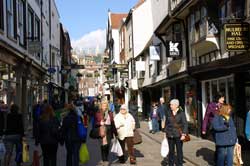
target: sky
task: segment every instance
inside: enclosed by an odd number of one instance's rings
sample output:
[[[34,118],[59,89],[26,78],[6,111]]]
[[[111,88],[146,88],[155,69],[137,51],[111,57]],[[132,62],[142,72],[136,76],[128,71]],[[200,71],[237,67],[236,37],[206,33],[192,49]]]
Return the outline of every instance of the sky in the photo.
[[[108,8],[114,13],[128,13],[131,8],[136,4],[138,0],[56,0],[56,2],[60,17],[60,20],[69,33],[71,39],[71,43],[73,48],[80,49],[86,51],[96,50],[96,48],[101,52],[105,47],[106,26],[108,17]]]

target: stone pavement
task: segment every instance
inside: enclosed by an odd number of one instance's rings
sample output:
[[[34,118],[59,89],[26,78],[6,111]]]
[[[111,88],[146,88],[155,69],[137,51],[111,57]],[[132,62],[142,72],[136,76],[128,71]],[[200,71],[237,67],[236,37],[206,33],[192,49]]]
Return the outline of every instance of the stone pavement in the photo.
[[[148,133],[147,122],[143,121],[142,120],[140,129],[143,141],[142,144],[135,145],[135,151],[137,159],[137,166],[161,166],[161,162],[163,159],[160,154],[161,142],[164,137],[164,133],[160,132],[154,134]],[[212,165],[213,159],[214,144],[212,142],[195,137],[191,135],[191,141],[184,144],[183,150],[184,152],[184,166],[205,166]],[[87,140],[87,144],[90,156],[90,160],[87,164],[82,164],[82,166],[97,166],[101,159],[100,148],[98,140],[89,139]],[[26,137],[30,147],[30,162],[22,164],[25,166],[32,166],[32,160],[33,152],[36,148],[41,155],[41,151],[40,147],[36,147],[34,141],[31,137],[31,132],[27,132],[27,137]],[[64,146],[59,145],[58,149],[57,160],[57,166],[66,166],[66,151]],[[129,166],[129,160],[125,164],[121,164],[117,161],[117,157],[114,154],[110,154],[110,166]],[[14,159],[14,154],[13,156],[11,166],[15,166]],[[41,157],[40,166],[42,166],[42,155]]]
[[[215,148],[215,144],[212,142],[211,141],[195,137],[195,136],[190,135],[191,139],[192,140],[188,142],[183,144],[184,161],[187,163],[189,163],[195,166],[208,166],[213,165],[213,157]],[[160,132],[153,134],[149,133],[147,122],[143,121],[142,120],[140,130],[142,134],[146,135],[159,144],[160,144],[164,137],[164,133]],[[184,165],[188,165],[186,164],[184,163]]]

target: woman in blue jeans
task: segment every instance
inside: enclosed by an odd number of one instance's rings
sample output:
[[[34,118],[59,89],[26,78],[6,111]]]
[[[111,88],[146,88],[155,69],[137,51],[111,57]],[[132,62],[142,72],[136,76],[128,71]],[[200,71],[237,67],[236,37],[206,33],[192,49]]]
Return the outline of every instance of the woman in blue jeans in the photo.
[[[153,103],[151,112],[150,113],[150,120],[152,120],[152,134],[153,134],[159,131],[159,125],[158,120],[160,119],[160,115],[158,111],[158,107],[156,103]]]
[[[214,130],[215,136],[215,141],[217,148],[217,155],[216,166],[224,166],[226,161],[227,166],[233,166],[233,155],[234,147],[237,141],[237,137],[236,130],[233,120],[231,116],[232,108],[229,104],[225,104],[221,106],[221,107],[218,114],[213,118],[212,125]]]

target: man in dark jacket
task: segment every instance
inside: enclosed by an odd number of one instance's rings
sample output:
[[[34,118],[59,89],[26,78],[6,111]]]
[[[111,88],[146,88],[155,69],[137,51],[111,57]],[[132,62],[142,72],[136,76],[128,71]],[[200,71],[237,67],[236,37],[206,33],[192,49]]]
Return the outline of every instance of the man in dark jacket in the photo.
[[[82,140],[80,138],[78,134],[77,127],[78,116],[76,112],[75,107],[73,104],[69,104],[66,108],[70,111],[69,112],[63,120],[62,128],[62,132],[64,137],[65,144],[67,152],[67,158],[66,165],[69,166],[78,166],[79,164],[79,151],[81,144]]]
[[[183,112],[180,108],[179,110],[179,100],[175,99],[174,99],[170,101],[170,111],[169,109],[166,113],[166,129],[165,127],[166,132],[166,136],[168,140],[169,146],[169,157],[168,155],[169,162],[169,166],[174,166],[174,161],[175,147],[176,145],[177,155],[177,161],[176,165],[181,166],[183,165],[183,142],[181,142],[185,139],[185,135],[188,134],[188,125],[184,111]]]
[[[131,114],[135,120],[135,126],[136,128],[140,128],[140,125],[138,113],[138,109],[139,107],[137,105],[135,100],[131,100],[129,104],[129,113],[131,113]]]

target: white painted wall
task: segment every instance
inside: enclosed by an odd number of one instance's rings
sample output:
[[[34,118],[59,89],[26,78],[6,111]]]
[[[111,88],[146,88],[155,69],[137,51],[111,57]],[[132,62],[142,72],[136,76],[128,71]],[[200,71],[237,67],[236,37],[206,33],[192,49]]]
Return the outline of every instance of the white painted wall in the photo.
[[[119,47],[119,29],[112,29],[112,37],[114,41],[114,49],[113,47],[114,53],[114,60],[118,65],[120,61],[120,56],[119,52],[120,54]]]
[[[134,57],[136,58],[144,49],[147,44],[148,41],[150,40],[153,33],[153,23],[151,9],[151,5],[150,1],[145,1],[143,4],[134,10],[132,14],[133,20],[133,27],[134,45]]]
[[[136,57],[140,54],[142,53],[142,52],[149,43],[153,36],[154,32],[159,25],[167,15],[168,13],[168,0],[147,0],[137,8],[133,10],[133,25],[134,45],[134,57]]]

